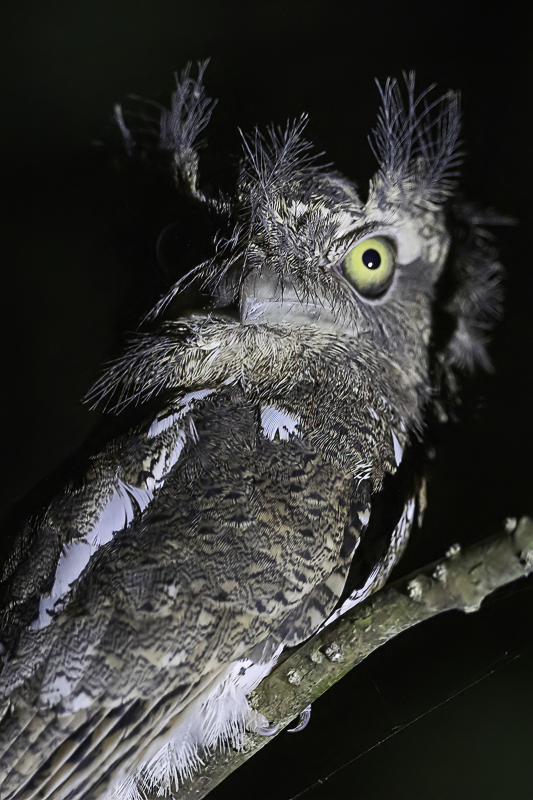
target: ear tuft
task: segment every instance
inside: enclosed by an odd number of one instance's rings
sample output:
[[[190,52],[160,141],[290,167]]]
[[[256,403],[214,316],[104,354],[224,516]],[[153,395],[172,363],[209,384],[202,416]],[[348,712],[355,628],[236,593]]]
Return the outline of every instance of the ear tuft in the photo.
[[[451,91],[431,102],[429,96],[435,86],[431,86],[416,97],[415,92],[415,74],[404,74],[406,89],[405,101],[397,80],[388,78],[383,88],[378,83],[382,104],[370,144],[379,164],[379,171],[372,184],[371,192],[384,194],[385,198],[394,202],[434,210],[438,208],[454,191],[462,156],[459,150],[460,116],[459,94]]]

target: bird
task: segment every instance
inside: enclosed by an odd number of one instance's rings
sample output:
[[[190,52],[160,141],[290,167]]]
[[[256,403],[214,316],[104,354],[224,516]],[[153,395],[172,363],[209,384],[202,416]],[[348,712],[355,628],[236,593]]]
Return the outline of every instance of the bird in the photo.
[[[364,197],[355,183],[328,165],[305,138],[306,117],[244,136],[235,185],[230,194],[207,192],[200,177],[201,138],[216,106],[204,87],[205,62],[194,78],[190,64],[177,78],[169,109],[161,108],[154,147],[169,166],[178,191],[217,222],[210,256],[175,281],[87,396],[119,418],[126,408],[135,408],[135,420],[93,452],[78,472],[18,530],[0,573],[0,766],[2,800],[87,800],[175,795],[218,746],[239,745],[247,729],[267,735],[273,723],[250,706],[247,697],[283,655],[381,587],[403,554],[413,525],[425,509],[425,467],[433,428],[446,420],[460,401],[462,387],[474,369],[490,367],[486,344],[501,312],[501,266],[489,228],[497,217],[462,199],[458,187],[461,152],[459,94],[451,91],[434,99],[434,86],[417,95],[413,72],[378,85],[382,104],[370,142],[378,165]],[[202,310],[174,316],[174,299],[195,284],[210,296]],[[129,156],[141,148],[119,105],[114,114]]]

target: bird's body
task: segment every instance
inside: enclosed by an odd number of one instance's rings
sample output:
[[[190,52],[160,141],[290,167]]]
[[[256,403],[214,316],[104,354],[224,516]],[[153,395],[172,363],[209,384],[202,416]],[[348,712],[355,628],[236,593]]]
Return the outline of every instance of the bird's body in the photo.
[[[248,706],[246,695],[272,667],[282,650],[304,641],[329,619],[343,598],[345,608],[381,586],[404,549],[415,512],[420,475],[408,463],[410,450],[424,434],[425,421],[455,372],[484,354],[482,338],[495,306],[497,267],[469,217],[465,223],[473,235],[450,259],[451,233],[443,206],[450,192],[458,125],[455,98],[444,98],[435,138],[418,112],[411,85],[406,113],[393,82],[384,91],[384,109],[376,136],[382,166],[364,204],[349,181],[310,162],[299,126],[248,143],[234,205],[220,203],[231,215],[234,231],[202,273],[214,296],[239,296],[239,319],[207,314],[167,322],[155,333],[139,335],[96,387],[95,398],[122,391],[118,402],[161,398],[154,412],[91,458],[82,477],[61,491],[38,519],[27,522],[3,568],[2,605],[5,664],[1,677],[0,763],[4,772],[1,800],[125,798],[142,797],[147,789],[170,793],[216,744],[238,741],[243,730],[268,724]],[[176,174],[197,200],[208,203],[197,187],[197,155],[192,144],[210,114],[202,86],[185,74],[161,126],[161,146],[173,152]],[[403,468],[402,493],[396,514],[382,531],[371,523],[383,489]],[[440,314],[455,321],[446,337],[438,337],[435,322]],[[127,144],[133,141],[118,112]],[[351,569],[349,597],[342,595]]]

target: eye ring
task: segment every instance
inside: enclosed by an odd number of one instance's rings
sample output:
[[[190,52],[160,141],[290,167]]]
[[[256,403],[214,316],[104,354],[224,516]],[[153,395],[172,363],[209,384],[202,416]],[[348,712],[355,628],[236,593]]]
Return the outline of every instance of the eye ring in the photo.
[[[357,243],[348,253],[340,264],[340,271],[345,279],[363,298],[378,299],[388,290],[392,283],[396,267],[396,251],[393,243],[390,239],[383,236],[373,236],[365,239]]]

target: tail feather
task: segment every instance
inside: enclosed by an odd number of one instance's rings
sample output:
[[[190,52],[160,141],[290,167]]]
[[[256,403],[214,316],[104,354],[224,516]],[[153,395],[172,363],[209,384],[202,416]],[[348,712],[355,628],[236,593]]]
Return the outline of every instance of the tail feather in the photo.
[[[71,714],[60,715],[56,709],[35,709],[20,706],[10,719],[4,719],[2,724],[3,754],[2,764],[7,770],[0,792],[0,800],[76,800],[107,797],[117,787],[119,797],[142,797],[136,788],[137,781],[135,777],[164,745],[182,721],[224,680],[228,671],[227,666],[206,675],[192,687],[180,685],[171,687],[164,697],[152,700],[134,700],[120,707],[98,709],[93,714],[90,707]],[[189,754],[184,754],[184,763],[193,771],[202,763],[197,754],[198,747],[196,743]]]
[[[109,709],[105,715],[99,715],[94,724],[81,741],[72,741],[65,743],[68,747],[64,746],[54,759],[53,768],[43,779],[39,793],[39,800],[45,800],[75,796],[81,787],[84,793],[87,789],[87,766],[80,768],[88,762],[96,751],[103,746],[107,749],[115,736],[119,736],[125,719],[130,715],[134,707],[139,705],[139,701],[132,701],[122,707]],[[94,761],[91,761],[91,772],[99,773]]]
[[[156,702],[144,704],[141,714],[131,719],[129,725],[124,728],[122,736],[111,749],[106,746],[97,762],[91,761],[91,771],[101,776],[105,775],[105,787],[111,791],[115,791],[117,797],[126,800],[136,800],[145,796],[139,790],[139,778],[143,772],[143,766],[151,761],[158,752],[166,746],[176,726],[180,726],[183,720],[224,677],[227,671],[227,667],[214,673],[206,674],[184,697],[182,688],[176,687]],[[87,795],[93,800],[102,796],[100,792],[103,787],[100,783],[98,792]],[[201,758],[196,764],[195,769],[201,762]],[[93,791],[98,787],[91,785]]]
[[[3,755],[3,764],[6,771],[6,776],[3,782],[0,798],[23,797],[29,799],[38,792],[44,777],[53,766],[46,766],[51,759],[50,755],[59,749],[62,754],[72,739],[88,722],[88,714],[84,710],[61,718],[54,709],[41,709],[34,712],[23,728],[16,731],[16,738],[11,738],[11,743]],[[12,727],[11,720],[4,721],[4,734],[7,744],[13,727],[18,728],[18,718]],[[17,708],[17,715],[21,712]]]

